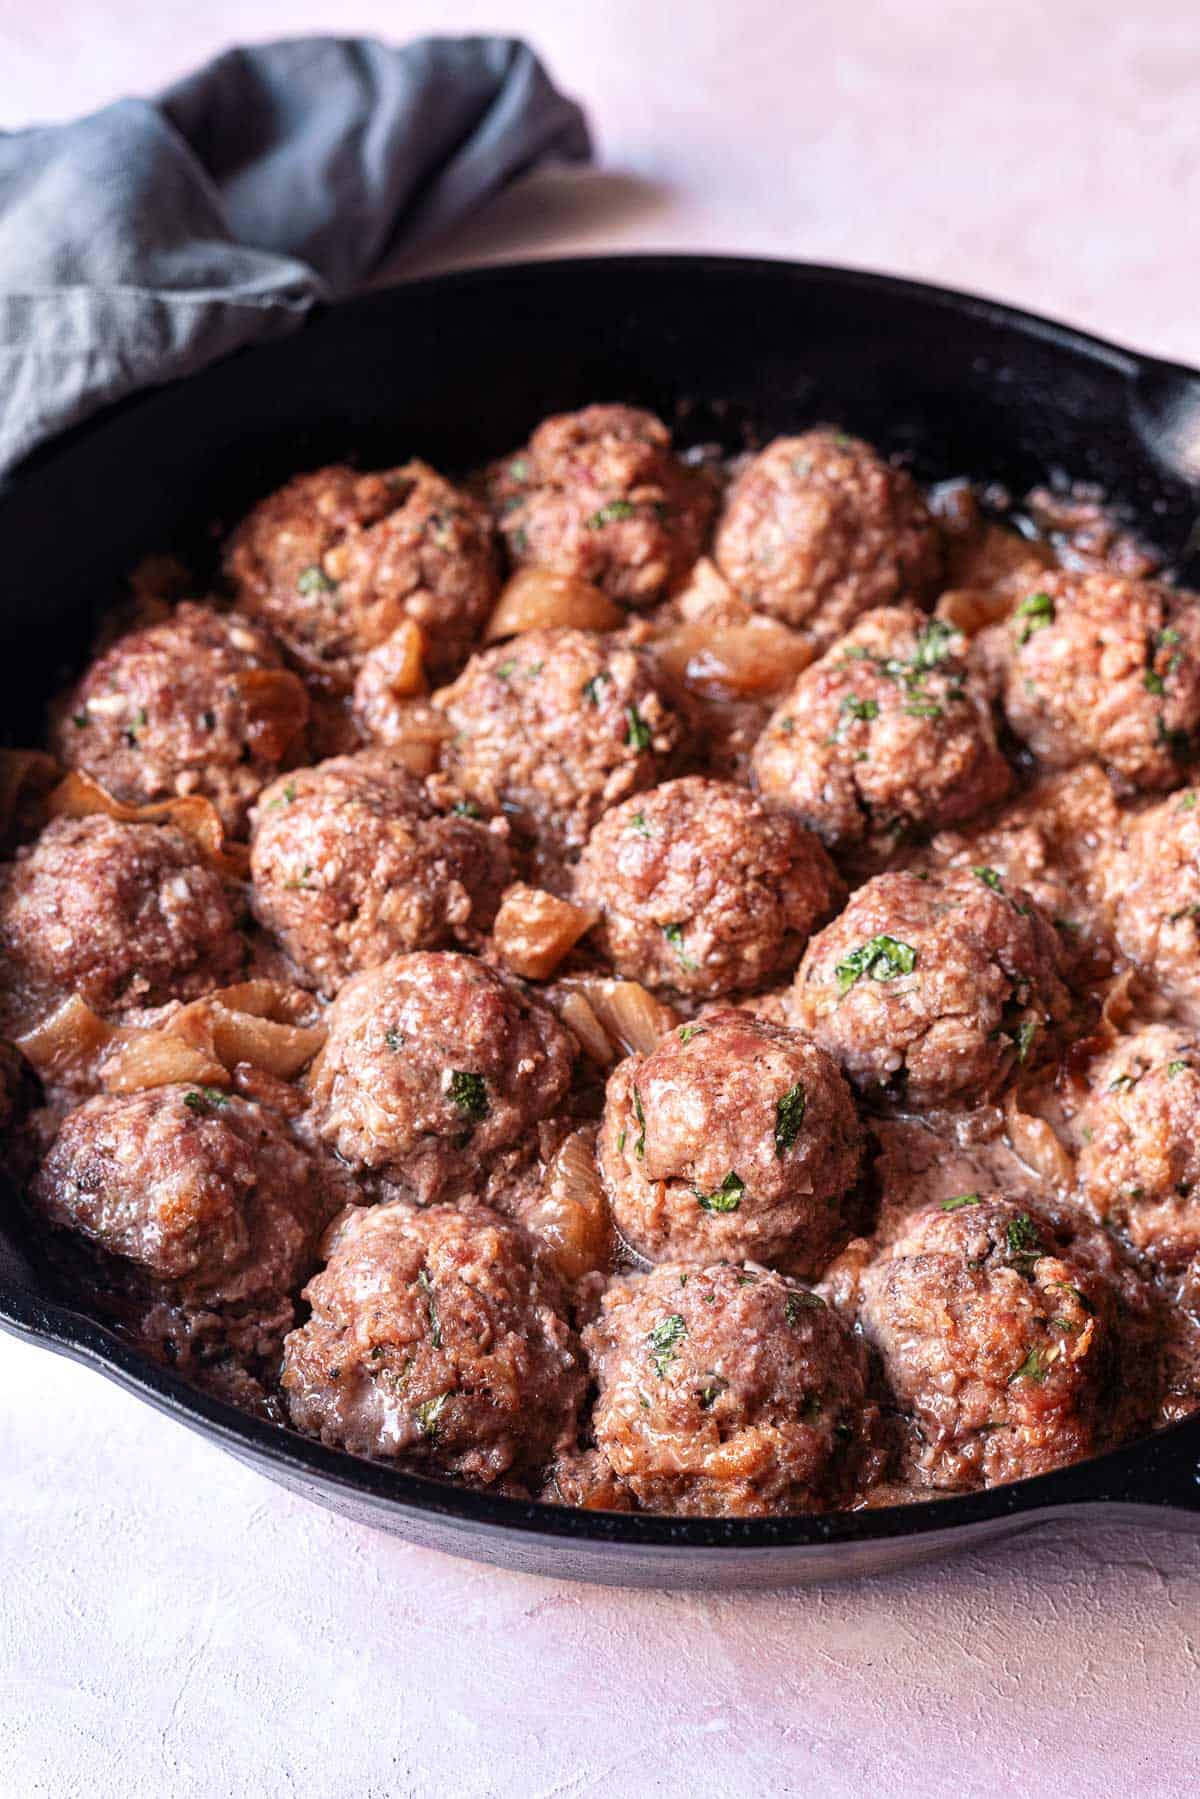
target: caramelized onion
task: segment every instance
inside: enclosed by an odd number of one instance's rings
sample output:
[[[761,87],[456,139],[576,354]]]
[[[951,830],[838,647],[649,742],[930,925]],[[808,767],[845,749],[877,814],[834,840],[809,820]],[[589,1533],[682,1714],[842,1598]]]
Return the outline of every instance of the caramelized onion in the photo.
[[[1069,1188],[1074,1182],[1074,1165],[1072,1157],[1046,1119],[1021,1111],[1016,1092],[1010,1091],[1004,1102],[1005,1131],[1010,1145],[1021,1160],[1035,1173],[1059,1190]]]
[[[543,980],[549,978],[579,940],[595,922],[595,914],[545,891],[518,883],[506,890],[493,927],[493,941],[496,952],[507,968],[524,979]]]
[[[556,1009],[561,1020],[574,1034],[585,1054],[601,1067],[606,1067],[616,1058],[612,1043],[583,993],[568,991],[555,996]]]
[[[585,581],[534,567],[519,570],[509,581],[502,592],[485,630],[485,642],[489,643],[537,629],[565,626],[602,632],[615,630],[625,622],[625,616],[600,589]]]
[[[675,1011],[658,1000],[638,982],[593,976],[564,978],[555,997],[560,1015],[576,1033],[587,1052],[597,1060],[610,1061],[618,1054],[649,1054],[664,1035],[679,1022]],[[576,997],[583,999],[592,1018],[608,1042],[608,1056],[593,1055],[593,1048],[583,1033],[589,1029],[586,1017],[578,1007],[571,1010],[584,1025],[583,1032],[565,1010],[567,999]]]
[[[572,1283],[609,1266],[612,1240],[607,1201],[597,1171],[594,1154],[594,1129],[580,1129],[565,1139],[548,1166],[542,1188],[533,1206],[523,1216],[523,1222],[540,1240],[549,1259],[566,1282]]]
[[[295,673],[281,669],[252,669],[238,672],[229,678],[229,685],[242,701],[246,715],[248,743],[253,756],[268,761],[279,761],[309,721],[309,702],[303,683]]]
[[[395,753],[415,775],[426,776],[434,772],[438,763],[441,745],[453,736],[453,729],[443,713],[423,699],[396,706],[386,723],[375,735]]]
[[[223,1063],[200,1048],[182,1039],[168,1029],[141,1030],[124,1037],[105,1060],[101,1078],[103,1087],[110,1093],[123,1094],[184,1082],[223,1088],[229,1086],[229,1075]]]
[[[812,660],[814,652],[810,643],[779,621],[755,615],[742,622],[724,622],[701,617],[686,621],[662,634],[654,646],[667,669],[690,689],[711,698],[744,698],[770,694],[786,689]]]
[[[190,839],[221,873],[233,879],[245,879],[248,871],[248,852],[242,845],[226,843],[223,826],[213,804],[202,795],[183,796],[138,806],[126,805],[117,800],[87,774],[72,770],[51,792],[46,803],[50,815],[78,818],[100,813],[124,823],[169,823]]]
[[[77,995],[72,995],[32,1029],[14,1040],[16,1047],[35,1070],[44,1080],[60,1080],[71,1074],[81,1073],[120,1033],[99,1016]]]

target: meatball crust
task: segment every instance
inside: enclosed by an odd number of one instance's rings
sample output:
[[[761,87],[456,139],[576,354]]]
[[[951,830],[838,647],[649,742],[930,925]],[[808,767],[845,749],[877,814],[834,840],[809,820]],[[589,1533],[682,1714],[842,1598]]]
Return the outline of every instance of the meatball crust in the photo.
[[[1162,790],[1181,784],[1184,761],[1200,741],[1200,599],[1160,584],[1107,573],[1080,575],[1056,570],[1039,577],[1035,588],[1016,604],[1011,620],[985,634],[980,652],[1003,671],[1003,703],[1009,726],[1046,768],[1064,768],[1094,757],[1127,789]]]
[[[124,634],[93,663],[58,710],[52,728],[52,747],[63,765],[83,771],[124,804],[138,805],[198,793],[212,802],[228,832],[242,834],[250,806],[263,785],[301,754],[310,705],[299,677],[284,670],[272,638],[244,618],[185,601],[166,621]]]
[[[65,997],[77,995],[99,1014],[161,1004],[172,998],[191,999],[236,977],[243,965],[244,951],[222,879],[187,837],[168,825],[124,823],[98,813],[81,819],[57,818],[0,873],[0,965],[3,1017],[10,1026],[46,1012]]]
[[[687,1515],[763,1515],[820,1510],[848,1489],[852,1466],[874,1421],[866,1400],[865,1359],[850,1332],[819,1297],[775,1272],[753,1272],[722,1262],[703,1269],[666,1263],[649,1274],[615,1281],[605,1294],[600,1315],[583,1336],[599,1391],[591,1424],[597,1446],[620,1479],[647,1510]]]
[[[1158,1267],[1178,1271],[1200,1252],[1200,1041],[1194,1031],[1157,1023],[1119,1040],[1089,1071],[1089,1093],[1077,1120],[1082,1136],[1077,1165],[1083,1198],[1099,1221],[1113,1225]]]
[[[1124,852],[1110,864],[1115,897],[1115,934],[1118,946],[1189,1019],[1200,1022],[1200,788],[1193,786],[1164,800],[1130,820]]]
[[[806,628],[822,643],[837,637],[862,613],[905,596],[925,597],[935,590],[942,566],[941,537],[916,485],[907,473],[884,462],[867,443],[824,427],[773,442],[746,465],[732,485],[715,536],[715,558],[725,575],[754,605],[793,626]]]
[[[539,426],[524,449],[494,465],[488,476],[489,495],[514,564],[540,566],[594,584],[623,604],[634,607],[650,605],[678,587],[702,551],[715,500],[712,486],[673,455],[668,428],[650,412],[619,405],[593,405],[581,411],[549,417]]]
[[[1108,1390],[1116,1370],[1113,1293],[1098,1273],[1062,1250],[1045,1218],[1000,1196],[964,1194],[913,1215],[908,1228],[861,1276],[860,1325],[881,1359],[890,1388],[912,1419],[911,1472],[933,1487],[968,1487],[1013,1481],[1079,1460],[1103,1445]]]
[[[350,978],[328,1011],[328,1037],[310,1075],[311,1118],[319,1135],[355,1170],[376,1177],[393,1193],[424,1205],[482,1182],[500,1152],[525,1141],[534,1126],[561,1105],[569,1086],[574,1053],[572,1038],[548,1009],[524,996],[518,984],[472,957],[446,952],[403,955]]]
[[[968,671],[962,634],[910,605],[873,609],[798,678],[790,694],[775,710],[756,744],[751,764],[754,781],[764,796],[793,812],[831,848],[842,849],[872,838],[881,848],[894,847],[898,833],[930,831],[961,823],[1004,795],[1012,781],[1008,765],[997,746],[989,701],[979,679]]]
[[[314,1265],[319,1238],[329,1213],[329,1189],[319,1160],[293,1137],[283,1120],[257,1102],[193,1085],[170,1085],[130,1094],[93,1096],[67,1116],[31,1187],[33,1204],[52,1225],[80,1234],[102,1252],[127,1262],[190,1309],[262,1308],[295,1292]]]
[[[418,1210],[398,1201],[348,1213],[335,1228],[326,1266],[304,1290],[313,1314],[285,1343],[281,1385],[295,1427],[361,1456],[409,1458],[477,1483],[535,1474],[571,1441],[587,1375],[557,1280],[537,1259],[523,1229],[474,1203]]]
[[[842,914],[809,942],[789,999],[792,1021],[831,1054],[856,1087],[918,1107],[973,1102],[994,1095],[1021,1063],[1038,1059],[1044,1041],[1068,1019],[1069,999],[1060,976],[1061,949],[1053,928],[1022,889],[1006,887],[992,869],[923,878],[903,871],[878,875],[855,891]]]
[[[456,734],[445,747],[442,764],[454,784],[489,811],[504,810],[517,831],[547,852],[574,860],[603,811],[670,774],[685,741],[685,724],[666,698],[663,679],[651,652],[567,627],[535,631],[474,656],[456,683],[436,696]]]
[[[863,1139],[851,1093],[831,1058],[796,1032],[736,1009],[723,1009],[667,1034],[648,1057],[630,1056],[610,1076],[598,1145],[599,1166],[615,1224],[628,1245],[649,1259],[707,1264],[720,1257],[771,1262],[801,1274],[819,1271],[851,1233],[843,1202],[859,1171]]]
[[[845,895],[842,882],[817,838],[789,815],[770,811],[742,786],[691,775],[668,783],[613,807],[594,827],[576,870],[576,899],[600,916],[592,939],[622,976],[705,999],[755,989],[794,967],[812,930],[829,918]]]
[[[423,462],[415,461],[391,470],[366,475],[339,464],[297,476],[256,506],[234,533],[226,551],[226,569],[243,609],[264,620],[302,667],[336,687],[347,686],[360,659],[387,639],[407,617],[422,628],[428,664],[438,676],[447,676],[463,663],[497,596],[500,582],[491,522],[482,506]]]
[[[303,976],[330,997],[351,973],[380,964],[396,954],[454,944],[473,949],[481,948],[511,874],[503,821],[491,827],[470,817],[439,812],[421,780],[387,750],[371,750],[305,768],[277,781],[264,793],[256,812],[251,852],[254,911],[260,923],[275,934]]]

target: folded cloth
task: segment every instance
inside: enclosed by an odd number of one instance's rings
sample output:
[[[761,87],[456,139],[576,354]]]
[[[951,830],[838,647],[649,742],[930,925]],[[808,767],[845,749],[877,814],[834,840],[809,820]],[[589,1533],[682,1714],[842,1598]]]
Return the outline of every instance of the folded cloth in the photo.
[[[0,134],[0,473],[56,431],[141,388],[192,372],[233,349],[293,329],[316,302],[344,296],[411,249],[445,232],[504,185],[548,157],[585,161],[592,151],[582,110],[555,89],[535,54],[519,39],[423,39],[397,49],[372,40],[312,38],[230,50],[151,101],[122,100],[79,122]]]

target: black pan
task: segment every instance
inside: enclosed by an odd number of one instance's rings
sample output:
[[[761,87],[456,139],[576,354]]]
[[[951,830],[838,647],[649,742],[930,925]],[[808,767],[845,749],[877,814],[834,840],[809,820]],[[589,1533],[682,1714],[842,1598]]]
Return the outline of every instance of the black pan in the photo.
[[[0,666],[6,734],[15,743],[36,738],[42,705],[66,664],[83,655],[92,619],[144,551],[186,542],[202,556],[214,521],[226,521],[294,469],[344,455],[393,464],[414,453],[459,469],[510,448],[546,413],[599,399],[639,401],[673,419],[684,438],[737,444],[829,419],[908,457],[925,480],[961,474],[999,479],[1017,494],[1060,475],[1097,482],[1185,580],[1200,586],[1200,375],[989,302],[896,280],[811,266],[710,258],[640,257],[526,265],[434,278],[330,310],[289,340],[236,356],[199,376],[123,406],[40,451],[0,493]],[[11,1193],[0,1211],[0,1325],[91,1365],[295,1492],[425,1545],[524,1570],[617,1584],[698,1587],[780,1584],[887,1569],[1083,1509],[1195,1528],[1200,1508],[1200,1417],[1104,1458],[1001,1489],[888,1510],[762,1521],[680,1520],[586,1513],[489,1497],[358,1461],[202,1396],[72,1308],[23,1235]]]

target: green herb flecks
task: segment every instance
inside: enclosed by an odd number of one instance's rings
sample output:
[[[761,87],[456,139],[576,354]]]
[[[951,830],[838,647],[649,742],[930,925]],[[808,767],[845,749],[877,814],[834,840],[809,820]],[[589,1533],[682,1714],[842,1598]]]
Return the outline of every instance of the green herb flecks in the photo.
[[[191,1111],[202,1114],[214,1109],[224,1109],[230,1105],[230,1097],[220,1090],[209,1086],[199,1086],[184,1095],[183,1102]]]
[[[994,891],[1003,892],[1003,885],[1002,878],[996,870],[989,866],[972,866],[971,873],[985,885]]]
[[[298,593],[305,596],[334,591],[336,584],[325,572],[319,564],[313,564],[303,569],[297,578],[296,587]]]
[[[490,1108],[485,1078],[477,1072],[455,1070],[451,1072],[446,1091],[451,1101],[473,1122],[478,1122],[488,1116]]]
[[[1044,1382],[1058,1353],[1056,1349],[1033,1346],[1017,1370],[1009,1377],[1008,1385],[1013,1385],[1018,1379],[1028,1379],[1040,1385]]]
[[[422,1436],[432,1440],[436,1438],[440,1421],[451,1394],[447,1392],[440,1394],[418,1406],[415,1410],[414,1416],[418,1433]]]
[[[1188,1069],[1189,1065],[1185,1060],[1177,1059],[1168,1063],[1166,1071],[1169,1078],[1174,1078],[1179,1074]]]
[[[1038,1231],[1028,1213],[1021,1213],[1005,1226],[1005,1243],[1008,1256],[1015,1262],[1031,1262],[1037,1260],[1044,1251]]]
[[[825,1302],[816,1294],[808,1290],[790,1290],[785,1301],[785,1318],[789,1327],[794,1327],[799,1321],[804,1311],[825,1310]]]
[[[663,935],[674,951],[681,970],[692,972],[698,967],[698,962],[687,953],[684,941],[684,928],[682,924],[674,923],[663,927]]]
[[[638,836],[644,839],[650,839],[653,834],[643,812],[639,810],[632,815],[630,822],[633,832]]]
[[[719,1187],[707,1194],[696,1188],[692,1189],[700,1208],[708,1213],[719,1214],[730,1214],[739,1209],[745,1190],[745,1184],[737,1172],[732,1170],[727,1173]]]
[[[703,1028],[695,1024],[686,1024],[678,1028],[677,1036],[680,1044],[685,1046],[695,1037],[703,1034]]]
[[[645,1155],[646,1135],[646,1122],[641,1097],[635,1084],[632,1088],[633,1109],[636,1121],[639,1127],[640,1134],[634,1146],[634,1152],[637,1159],[643,1160]]]
[[[806,1088],[798,1081],[777,1100],[775,1114],[774,1139],[777,1157],[782,1157],[795,1143],[802,1127],[807,1105]]]
[[[417,1277],[417,1284],[427,1295],[427,1307],[430,1329],[431,1343],[434,1348],[441,1348],[443,1340],[440,1322],[436,1306],[436,1301],[428,1271],[423,1267]]]
[[[979,1205],[982,1197],[976,1192],[966,1192],[946,1199],[940,1202],[940,1211],[948,1213]]]
[[[599,707],[602,688],[607,683],[611,682],[612,676],[608,670],[601,670],[582,685],[581,691],[590,704]]]
[[[1018,1062],[1023,1065],[1029,1056],[1039,1029],[1039,1022],[1035,1019],[1027,1019],[1019,1025],[1014,1036],[1014,1041],[1017,1051]]]
[[[460,799],[454,803],[452,810],[454,815],[465,818],[478,820],[482,816],[480,807],[471,799]]]
[[[636,504],[626,499],[614,499],[601,507],[586,520],[586,528],[593,530],[599,530],[611,523],[618,522],[634,517],[637,511]]]
[[[839,997],[844,995],[864,976],[878,982],[886,982],[913,971],[918,956],[914,948],[888,935],[878,935],[860,946],[835,967]]]
[[[651,1356],[652,1363],[659,1378],[663,1378],[672,1362],[677,1358],[676,1346],[687,1334],[686,1322],[681,1314],[675,1313],[662,1318],[648,1334],[646,1340]]]
[[[639,711],[636,703],[631,703],[625,708],[628,726],[626,740],[627,745],[639,751],[650,749],[652,742],[652,733]]]
[[[1055,603],[1051,596],[1043,591],[1038,591],[1029,595],[1019,603],[1015,610],[1014,617],[1022,622],[1018,632],[1018,645],[1022,646],[1027,643],[1034,633],[1047,627],[1054,622],[1055,614]]]

